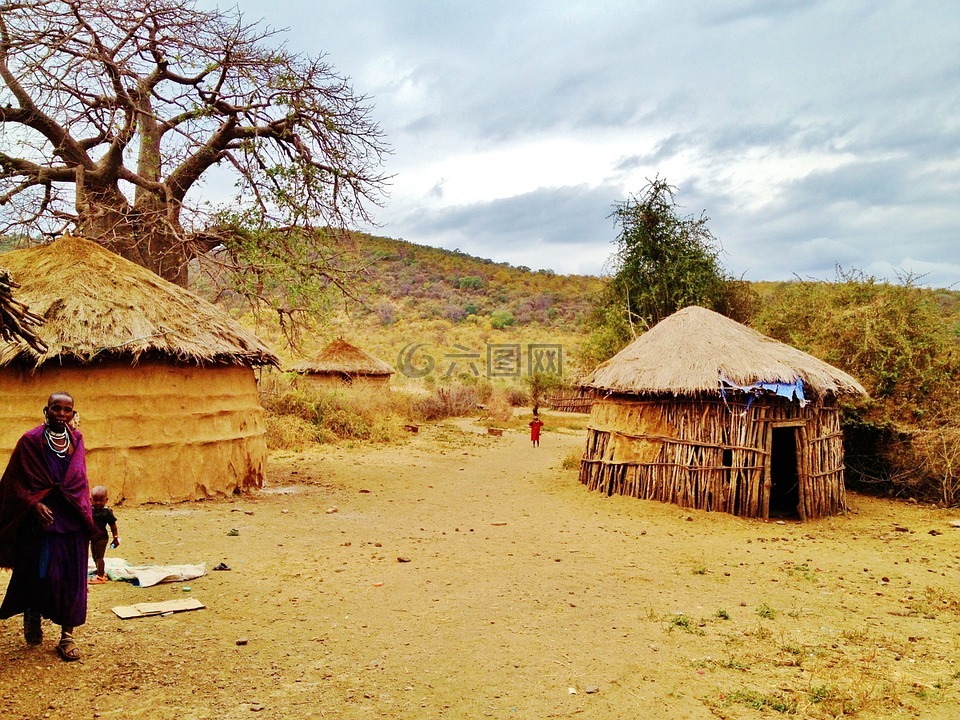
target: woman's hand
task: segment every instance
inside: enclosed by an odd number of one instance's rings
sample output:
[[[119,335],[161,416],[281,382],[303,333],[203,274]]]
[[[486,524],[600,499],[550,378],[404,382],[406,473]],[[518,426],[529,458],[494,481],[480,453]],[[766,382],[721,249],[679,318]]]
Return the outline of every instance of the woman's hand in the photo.
[[[52,511],[44,503],[37,503],[36,508],[37,513],[42,525],[47,526],[51,525],[54,521],[54,517]]]

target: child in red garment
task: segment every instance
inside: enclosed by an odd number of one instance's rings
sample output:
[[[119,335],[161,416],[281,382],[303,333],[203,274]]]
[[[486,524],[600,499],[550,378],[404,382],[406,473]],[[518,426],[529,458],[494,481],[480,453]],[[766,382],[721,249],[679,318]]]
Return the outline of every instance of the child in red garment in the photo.
[[[544,425],[543,421],[535,414],[533,419],[529,424],[531,431],[531,439],[533,447],[539,447],[540,434],[542,426]]]

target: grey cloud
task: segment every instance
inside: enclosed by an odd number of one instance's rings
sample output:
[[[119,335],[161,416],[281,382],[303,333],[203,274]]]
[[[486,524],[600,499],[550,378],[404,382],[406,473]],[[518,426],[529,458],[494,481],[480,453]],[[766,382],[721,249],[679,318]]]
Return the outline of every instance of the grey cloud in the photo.
[[[420,210],[412,217],[412,230],[434,234],[448,232],[455,229],[470,234],[505,237],[533,232],[542,239],[562,244],[596,239],[597,220],[609,217],[617,197],[613,188],[586,188],[565,187],[561,188],[541,188],[533,192],[484,203],[450,207],[435,211]]]
[[[486,0],[463,4],[369,0],[358,14],[356,2],[328,0],[321,14],[294,0],[264,6],[252,0],[237,0],[251,18],[266,16],[273,26],[291,26],[290,48],[313,53],[328,51],[335,66],[358,79],[357,90],[372,93],[377,115],[396,151],[386,170],[396,174],[394,196],[403,196],[404,171],[454,155],[568,135],[583,141],[625,137],[621,156],[604,180],[586,177],[581,188],[544,188],[498,201],[444,207],[441,184],[421,198],[429,210],[391,209],[383,231],[416,242],[454,247],[494,259],[513,258],[522,246],[563,261],[577,253],[606,259],[616,232],[609,217],[613,203],[641,189],[626,185],[669,165],[679,204],[693,215],[705,210],[734,275],[748,271],[750,279],[785,279],[796,275],[832,278],[837,264],[879,269],[934,266],[929,283],[951,285],[958,280],[960,224],[960,53],[960,17],[954,0],[815,2],[804,0],[668,0],[592,3]],[[759,158],[772,177],[787,176],[786,168],[836,166],[742,197],[743,178],[729,177],[735,162],[746,156]]]
[[[620,199],[618,189],[611,187],[564,187],[560,188],[541,188],[533,192],[501,200],[432,210],[420,209],[391,224],[406,237],[431,238],[430,243],[484,257],[530,244],[553,248],[553,256],[546,265],[562,271],[564,247],[591,246],[604,248],[605,254],[599,255],[591,272],[599,273],[608,252],[607,246],[615,237],[616,233],[611,216],[614,202]]]

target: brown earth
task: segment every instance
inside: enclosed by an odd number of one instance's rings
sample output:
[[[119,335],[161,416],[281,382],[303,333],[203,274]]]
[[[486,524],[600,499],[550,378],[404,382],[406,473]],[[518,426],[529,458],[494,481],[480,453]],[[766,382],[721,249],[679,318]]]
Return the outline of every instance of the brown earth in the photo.
[[[471,421],[430,426],[396,446],[323,446],[309,452],[276,454],[271,460],[269,485],[260,495],[228,501],[117,509],[123,546],[109,553],[137,564],[207,563],[208,574],[194,581],[141,588],[120,581],[92,587],[88,623],[78,630],[83,661],[65,664],[54,655],[55,628],[44,623],[47,639],[39,649],[24,645],[19,617],[0,623],[0,718],[286,719],[291,718],[758,718],[762,717],[955,718],[960,714],[960,599],[957,512],[851,495],[851,513],[811,523],[767,523],[588,492],[561,463],[583,444],[583,432],[552,429],[550,415],[539,450],[515,430],[495,438]],[[111,607],[194,596],[207,608],[160,617],[120,620]],[[223,561],[231,571],[211,570]]]

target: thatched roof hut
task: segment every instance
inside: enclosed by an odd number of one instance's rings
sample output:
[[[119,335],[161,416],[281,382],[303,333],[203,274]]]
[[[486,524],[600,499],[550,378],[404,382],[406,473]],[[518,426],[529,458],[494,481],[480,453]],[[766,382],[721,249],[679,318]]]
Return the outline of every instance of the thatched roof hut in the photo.
[[[0,260],[21,285],[17,296],[45,320],[38,331],[43,351],[24,342],[0,342],[0,461],[5,462],[21,433],[42,419],[40,412],[49,393],[64,389],[74,396],[87,445],[90,479],[109,487],[112,503],[168,502],[226,495],[262,485],[266,454],[264,413],[260,407],[253,367],[280,363],[271,350],[220,309],[179,287],[89,241],[68,235],[50,244],[5,253]]]
[[[313,359],[293,366],[289,370],[302,374],[318,385],[383,385],[388,383],[395,371],[390,365],[342,339],[338,338],[329,344]]]
[[[595,394],[580,478],[589,488],[750,517],[793,515],[807,520],[845,510],[843,446],[837,400],[843,396],[866,396],[864,388],[850,375],[806,353],[772,339],[712,311],[694,305],[669,316],[582,380],[582,387]]]

